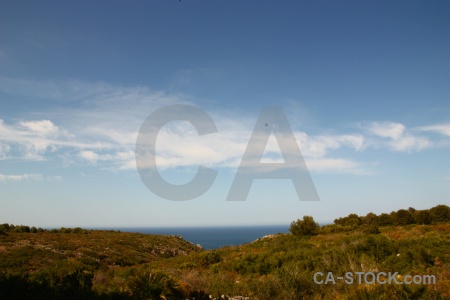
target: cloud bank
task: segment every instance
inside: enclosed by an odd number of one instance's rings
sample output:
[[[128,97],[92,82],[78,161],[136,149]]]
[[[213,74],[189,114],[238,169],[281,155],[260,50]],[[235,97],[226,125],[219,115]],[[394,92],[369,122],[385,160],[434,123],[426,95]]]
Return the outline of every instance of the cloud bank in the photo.
[[[16,95],[24,95],[46,100],[52,108],[47,111],[36,111],[17,121],[0,119],[0,159],[5,160],[11,159],[34,160],[60,159],[62,164],[84,164],[102,168],[118,170],[131,170],[136,168],[134,150],[138,131],[145,118],[153,111],[164,106],[177,103],[194,104],[186,96],[151,90],[145,87],[124,87],[101,83],[94,84],[80,81],[36,81],[2,78],[0,86],[0,92]],[[408,153],[422,151],[440,144],[429,134],[438,132],[445,139],[450,136],[450,124],[436,124],[410,129],[404,124],[393,122],[367,122],[340,134],[313,135],[293,127],[295,137],[299,145],[309,170],[320,172],[366,173],[369,162],[358,161],[352,158],[356,152],[375,150],[383,150]],[[190,123],[183,121],[168,123],[159,133],[156,146],[157,168],[164,169],[183,167],[194,167],[201,165],[213,168],[236,169],[244,153],[256,120],[244,115],[238,115],[216,109],[207,112],[213,117],[219,132],[199,137],[194,127]],[[275,139],[271,139],[267,145],[264,162],[278,162],[282,159]],[[0,180],[15,180],[13,175],[1,175]],[[57,105],[60,102],[71,103],[70,108]]]

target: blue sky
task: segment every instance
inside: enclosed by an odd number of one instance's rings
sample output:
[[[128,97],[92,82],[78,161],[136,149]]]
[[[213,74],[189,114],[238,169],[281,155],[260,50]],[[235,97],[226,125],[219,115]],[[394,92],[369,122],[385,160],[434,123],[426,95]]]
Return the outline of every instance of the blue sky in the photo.
[[[38,1],[2,1],[0,7],[0,222],[41,226],[187,226],[284,224],[308,214],[323,222],[352,213],[385,212],[410,207],[422,209],[450,202],[450,38],[450,4],[446,1],[282,1],[182,1]],[[290,180],[255,180],[246,202],[226,201],[227,194],[262,106],[283,106],[321,200],[314,202],[299,201]],[[216,180],[210,191],[197,199],[181,202],[162,199],[150,192],[141,181],[136,168],[134,152],[138,132],[146,117],[157,109],[172,104],[188,104],[198,106],[212,117],[218,129],[218,133],[199,137],[189,122],[172,122],[162,129],[157,142],[157,165],[166,180],[180,184],[192,179],[199,164],[219,171]],[[277,161],[280,157],[275,139],[271,139],[266,149],[266,161]]]

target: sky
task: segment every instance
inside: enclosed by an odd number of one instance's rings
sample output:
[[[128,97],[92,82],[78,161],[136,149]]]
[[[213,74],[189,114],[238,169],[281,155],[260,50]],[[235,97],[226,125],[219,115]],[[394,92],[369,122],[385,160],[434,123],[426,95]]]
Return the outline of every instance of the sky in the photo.
[[[383,213],[410,207],[425,209],[450,202],[450,3],[446,1],[204,1],[200,0],[132,1],[1,1],[0,6],[0,222],[45,227],[77,226],[84,227],[172,227],[288,224],[305,215],[312,215],[316,221],[325,223],[349,214]],[[282,107],[316,188],[319,201],[301,201],[291,179],[255,179],[245,201],[227,201],[227,197],[263,107]],[[166,182],[181,185],[191,182],[200,165],[218,171],[215,181],[205,193],[191,200],[175,201],[160,197],[147,188],[138,173],[135,152],[138,133],[146,118],[160,109],[179,104],[199,108],[213,120],[218,132],[200,136],[190,121],[174,119],[162,127],[157,136],[155,152],[157,170]],[[283,162],[282,147],[272,133],[260,163]]]

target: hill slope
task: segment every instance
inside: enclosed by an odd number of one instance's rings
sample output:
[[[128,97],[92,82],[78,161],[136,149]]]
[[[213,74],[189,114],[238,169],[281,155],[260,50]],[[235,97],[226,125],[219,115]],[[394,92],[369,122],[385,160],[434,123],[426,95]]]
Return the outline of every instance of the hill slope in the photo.
[[[409,210],[411,216],[434,224],[419,225],[403,210],[391,214],[391,225],[381,226],[389,218],[367,214],[364,218],[353,215],[335,220],[335,224],[324,226],[314,230],[314,236],[286,234],[269,235],[246,245],[227,247],[216,250],[204,251],[179,237],[76,229],[64,229],[45,232],[23,226],[13,228],[5,224],[0,226],[0,299],[210,299],[210,295],[217,299],[224,295],[238,295],[258,299],[450,299],[450,227],[448,207],[439,205],[439,209],[431,210],[431,219],[421,211]],[[358,272],[377,275],[383,272],[388,275],[379,277],[387,280],[389,272],[395,275],[392,284],[359,283],[357,277]],[[407,275],[434,278],[435,282],[407,284]],[[352,284],[339,280],[324,282],[329,272],[336,278],[350,273],[353,277]],[[403,222],[410,223],[405,225],[397,225]],[[314,279],[323,282],[318,284]]]
[[[95,268],[117,266],[129,266],[146,263],[162,258],[184,255],[202,250],[190,242],[184,240],[180,237],[109,231],[94,230],[83,233],[54,233],[50,232],[36,233],[24,233],[8,232],[0,236],[0,269],[14,271],[31,272],[52,264],[56,265],[68,260],[76,261],[85,266]]]

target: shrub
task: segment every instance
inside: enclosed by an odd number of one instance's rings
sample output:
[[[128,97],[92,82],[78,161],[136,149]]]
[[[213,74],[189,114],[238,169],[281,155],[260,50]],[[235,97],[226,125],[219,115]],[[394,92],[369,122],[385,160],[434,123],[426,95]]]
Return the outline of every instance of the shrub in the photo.
[[[430,212],[435,222],[445,222],[450,220],[450,209],[448,206],[444,205],[439,205],[430,209]]]
[[[414,212],[413,217],[416,223],[419,224],[424,224],[426,225],[431,224],[432,220],[432,217],[429,211],[427,210],[421,210]]]
[[[305,216],[304,215],[303,220],[298,219],[297,221],[293,221],[291,224],[289,229],[292,234],[296,236],[306,236],[317,235],[320,227],[318,223],[314,221],[313,217],[311,216]]]
[[[369,226],[369,227],[365,229],[364,233],[369,234],[379,234],[381,233],[378,227],[379,226],[373,225]]]
[[[410,211],[404,209],[400,209],[394,214],[392,214],[394,220],[394,224],[397,225],[405,225],[412,224],[414,220]]]
[[[127,286],[133,299],[183,299],[179,283],[171,276],[161,271],[156,271],[148,269],[138,270],[133,276],[128,279]]]
[[[203,266],[207,266],[220,262],[221,258],[219,253],[215,252],[208,252],[204,254],[202,254],[202,264]]]
[[[377,215],[371,212],[370,211],[363,219],[363,223],[366,225],[378,225],[378,219]]]
[[[379,216],[378,217],[378,225],[381,226],[393,225],[393,220],[391,215],[384,213],[383,213]]]
[[[283,267],[277,272],[279,279],[280,286],[279,290],[280,294],[279,297],[283,299],[305,299],[305,297],[310,298],[315,294],[317,295],[320,291],[320,287],[312,281],[310,274],[306,273],[298,266],[294,264],[290,264]]]
[[[334,223],[338,225],[347,226],[358,226],[362,224],[362,222],[361,218],[357,217],[359,216],[355,214],[351,214],[346,217],[341,218],[337,219],[334,220]]]

